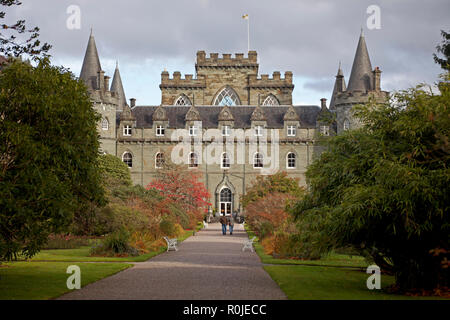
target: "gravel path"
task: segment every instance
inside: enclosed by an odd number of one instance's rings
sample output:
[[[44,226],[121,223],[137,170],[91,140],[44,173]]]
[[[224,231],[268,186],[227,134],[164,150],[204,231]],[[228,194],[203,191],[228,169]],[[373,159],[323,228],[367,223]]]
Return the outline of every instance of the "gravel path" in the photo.
[[[73,291],[58,298],[67,300],[76,299],[171,299],[202,300],[261,300],[286,299],[285,295],[278,286],[263,269],[259,257],[248,250],[242,253],[243,241],[248,238],[241,224],[235,224],[235,229],[233,235],[222,236],[220,224],[210,224],[207,229],[201,231],[181,243],[177,252],[171,251],[157,256],[145,262],[134,263],[135,266],[112,276],[88,285],[82,289]]]

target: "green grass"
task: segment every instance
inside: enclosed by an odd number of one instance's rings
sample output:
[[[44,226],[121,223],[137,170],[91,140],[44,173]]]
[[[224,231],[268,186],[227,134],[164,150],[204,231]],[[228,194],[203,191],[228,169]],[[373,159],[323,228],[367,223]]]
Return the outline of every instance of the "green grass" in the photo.
[[[67,267],[74,263],[54,262],[11,262],[0,265],[0,300],[8,300],[17,299],[24,300],[47,299],[55,298],[71,290],[67,289],[66,283],[67,279],[70,275],[66,273]],[[90,283],[114,274],[132,266],[131,264],[119,263],[75,263],[81,268],[81,285],[84,286]]]
[[[426,299],[440,299],[437,297],[416,297],[401,295],[390,294],[383,291],[384,288],[394,283],[393,276],[381,275],[382,290],[371,290],[367,289],[366,282],[369,275],[362,271],[355,269],[313,266],[289,265],[278,265],[276,266],[265,266],[264,268],[277,283],[290,300],[296,300],[387,300]]]
[[[167,247],[161,247],[156,251],[141,255],[133,257],[134,256],[124,257],[104,257],[90,256],[90,246],[84,246],[79,248],[73,249],[57,249],[43,250],[33,257],[30,261],[56,261],[75,262],[79,261],[84,262],[140,262],[145,261],[153,257],[166,251]],[[188,237],[192,236],[193,232],[192,230],[188,230],[181,236],[177,239],[181,242],[188,238]]]
[[[368,264],[363,257],[359,256],[353,256],[345,255],[341,254],[331,253],[323,257],[319,260],[308,260],[286,259],[273,258],[272,256],[265,253],[263,248],[259,241],[254,243],[255,250],[260,258],[262,263],[267,264],[294,265],[305,265],[328,266],[353,267],[356,268],[366,268]],[[246,226],[246,230],[250,239],[255,235],[252,231],[247,229],[248,226]]]

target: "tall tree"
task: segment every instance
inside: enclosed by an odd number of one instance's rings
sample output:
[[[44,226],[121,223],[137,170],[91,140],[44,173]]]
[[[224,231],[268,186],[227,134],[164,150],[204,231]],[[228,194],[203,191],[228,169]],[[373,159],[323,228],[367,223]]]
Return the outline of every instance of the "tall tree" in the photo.
[[[445,70],[450,71],[450,33],[446,32],[443,30],[441,30],[441,34],[443,38],[442,43],[436,47],[438,54],[442,54],[444,58],[440,58],[437,54],[433,54],[434,61],[441,66],[441,68]]]
[[[63,68],[51,66],[46,58],[40,61],[36,67],[17,59],[11,61],[0,73],[0,239],[0,259],[12,259],[19,253],[29,256],[34,255],[46,241],[49,233],[56,232],[71,222],[75,213],[81,215],[80,209],[91,203],[103,204],[104,200],[98,167],[98,154],[97,123],[99,117],[92,108],[91,103],[84,84]]]
[[[438,286],[448,286],[449,272],[449,254],[450,214],[449,210],[450,180],[450,89],[448,73],[440,87],[441,93],[437,95],[421,86],[395,94],[393,102],[381,105],[371,104],[359,108],[357,115],[366,124],[363,128],[346,132],[330,139],[329,150],[308,168],[307,175],[310,187],[308,195],[296,205],[294,212],[299,219],[321,219],[321,230],[329,247],[340,247],[350,245],[370,255],[379,266],[389,268],[394,272],[397,284],[401,289],[424,288],[434,288]]]
[[[13,23],[0,22],[0,52],[8,56],[18,57],[25,54],[31,56],[35,60],[48,56],[47,52],[50,50],[51,46],[47,43],[42,44],[38,38],[40,29],[37,27],[31,28],[27,28],[25,24],[25,20],[19,20]],[[4,8],[21,5],[22,3],[17,0],[0,0],[0,4]],[[0,20],[5,19],[6,13],[3,9],[0,13]]]

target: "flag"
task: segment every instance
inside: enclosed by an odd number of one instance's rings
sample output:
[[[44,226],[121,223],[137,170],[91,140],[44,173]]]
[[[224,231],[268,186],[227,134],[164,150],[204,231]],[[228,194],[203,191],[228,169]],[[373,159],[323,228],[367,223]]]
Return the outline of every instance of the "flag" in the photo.
[[[241,17],[244,19],[248,19],[249,18],[248,14],[246,14]]]

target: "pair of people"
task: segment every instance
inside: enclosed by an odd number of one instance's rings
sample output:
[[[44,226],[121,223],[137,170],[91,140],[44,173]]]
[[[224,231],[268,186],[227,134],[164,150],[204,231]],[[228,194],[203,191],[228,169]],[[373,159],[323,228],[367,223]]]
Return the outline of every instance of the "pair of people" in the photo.
[[[226,235],[227,225],[229,226],[229,231],[231,236],[233,233],[234,225],[234,221],[232,217],[226,216],[221,216],[219,221],[222,225],[222,231],[223,235]]]

